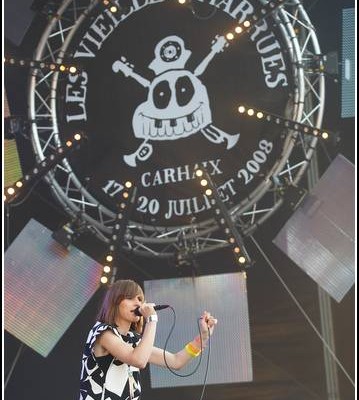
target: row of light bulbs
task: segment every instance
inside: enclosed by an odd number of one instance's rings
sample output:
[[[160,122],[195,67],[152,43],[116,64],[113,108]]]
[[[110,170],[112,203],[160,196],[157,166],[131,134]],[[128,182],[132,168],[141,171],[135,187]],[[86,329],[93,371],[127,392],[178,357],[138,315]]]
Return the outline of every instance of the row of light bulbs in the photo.
[[[242,266],[249,264],[249,259],[244,255],[244,251],[241,250],[241,246],[235,238],[232,231],[228,226],[228,221],[224,218],[223,213],[217,203],[221,201],[219,197],[220,197],[218,192],[214,186],[207,172],[199,168],[195,171],[195,175],[200,179],[200,185],[205,189],[204,193],[210,198],[210,202],[213,207],[214,211],[214,216],[217,222],[221,227],[225,234],[232,251],[237,262]]]
[[[252,107],[248,107],[241,105],[237,108],[239,113],[246,116],[265,120],[265,121],[274,123],[282,127],[286,128],[308,135],[319,137],[325,140],[329,139],[331,135],[327,130],[324,130],[301,123],[278,116],[264,111],[258,110]]]
[[[54,153],[37,164],[31,171],[26,174],[12,185],[5,188],[4,193],[4,202],[7,203],[11,202],[20,192],[24,187],[30,183],[33,179],[42,177],[62,159],[67,155],[68,151],[72,149],[76,143],[79,143],[84,136],[80,133],[76,133],[71,140],[67,140],[64,147],[58,147]]]
[[[105,262],[103,266],[102,277],[101,275],[100,282],[103,284],[108,284],[111,277],[115,272],[113,262],[118,262],[115,259],[116,250],[120,250],[119,248],[121,245],[120,234],[123,237],[126,226],[123,222],[125,215],[127,211],[128,203],[130,196],[130,191],[134,184],[130,181],[126,181],[124,184],[125,189],[122,193],[123,200],[117,205],[119,209],[117,213],[115,218],[113,230],[110,239],[110,243],[108,252],[105,257]]]
[[[49,62],[46,62],[38,60],[23,59],[23,58],[18,59],[16,58],[8,56],[4,58],[4,65],[34,68],[43,70],[47,70],[55,72],[59,72],[69,74],[79,74],[80,72],[79,67],[73,64]]]

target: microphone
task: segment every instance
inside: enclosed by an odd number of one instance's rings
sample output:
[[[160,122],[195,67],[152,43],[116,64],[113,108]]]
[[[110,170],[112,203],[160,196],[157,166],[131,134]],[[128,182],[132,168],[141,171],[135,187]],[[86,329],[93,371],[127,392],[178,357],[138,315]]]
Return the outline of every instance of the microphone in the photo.
[[[158,311],[159,310],[165,309],[171,306],[169,305],[155,305],[154,308],[154,310]],[[138,307],[134,310],[134,314],[138,316],[142,316],[142,315],[139,310],[140,307]]]

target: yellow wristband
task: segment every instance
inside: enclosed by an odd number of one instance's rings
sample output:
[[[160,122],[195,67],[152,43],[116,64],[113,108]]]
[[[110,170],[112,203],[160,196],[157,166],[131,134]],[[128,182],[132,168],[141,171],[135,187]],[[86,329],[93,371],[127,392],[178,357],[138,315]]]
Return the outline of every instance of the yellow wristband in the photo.
[[[201,349],[199,349],[194,346],[193,346],[191,342],[189,342],[185,347],[186,352],[192,357],[196,357],[201,353]]]

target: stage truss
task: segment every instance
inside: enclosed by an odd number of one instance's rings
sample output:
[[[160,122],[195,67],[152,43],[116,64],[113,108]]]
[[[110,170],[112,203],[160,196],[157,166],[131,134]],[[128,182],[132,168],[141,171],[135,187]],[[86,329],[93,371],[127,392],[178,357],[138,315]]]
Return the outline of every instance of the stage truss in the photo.
[[[295,89],[293,93],[293,106],[286,118],[312,126],[320,127],[322,123],[325,95],[325,88],[323,68],[319,43],[313,26],[301,2],[296,0],[286,2],[271,18],[275,19],[287,47],[290,59]],[[309,137],[297,132],[288,132],[281,156],[251,194],[229,211],[239,231],[245,236],[252,233],[283,204],[283,194],[277,187],[282,183],[297,185],[307,168],[315,149],[318,139],[314,137]],[[218,226],[213,218],[202,222],[189,225],[169,227],[152,226],[131,221],[127,227],[123,249],[139,255],[154,257],[171,258],[180,251],[196,254],[208,252],[228,246],[227,241],[218,237]],[[107,243],[112,232],[115,218],[114,212],[101,205],[95,197],[88,192],[76,175],[66,158],[44,177],[61,205],[72,218],[81,218],[84,225],[100,239]],[[32,144],[39,163],[62,145],[59,133],[57,110],[57,89],[60,76],[58,72],[45,72],[39,69],[34,69],[30,78],[28,94]],[[38,44],[34,58],[42,61],[59,63],[64,62],[69,44],[80,25],[84,22],[91,10],[98,5],[98,1],[78,1],[66,0],[61,5],[49,22]],[[313,61],[316,66],[313,70]]]

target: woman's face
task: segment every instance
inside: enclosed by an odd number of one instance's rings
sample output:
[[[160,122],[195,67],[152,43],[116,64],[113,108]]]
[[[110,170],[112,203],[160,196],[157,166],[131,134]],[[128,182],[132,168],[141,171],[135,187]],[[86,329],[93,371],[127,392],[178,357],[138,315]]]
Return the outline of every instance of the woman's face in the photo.
[[[138,306],[139,308],[143,302],[143,298],[140,294],[133,297],[126,297],[120,302],[119,307],[119,316],[120,318],[132,323],[132,322],[136,322],[138,321],[140,317],[135,314],[134,312]]]

